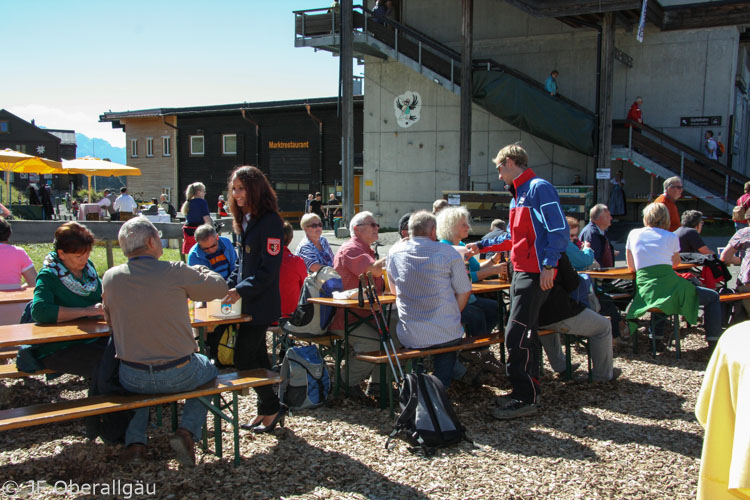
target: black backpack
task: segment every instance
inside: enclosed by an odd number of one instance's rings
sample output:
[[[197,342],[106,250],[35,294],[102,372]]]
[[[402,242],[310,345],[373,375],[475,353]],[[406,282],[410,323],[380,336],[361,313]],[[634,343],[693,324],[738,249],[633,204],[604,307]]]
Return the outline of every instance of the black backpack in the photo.
[[[433,375],[421,373],[410,373],[405,376],[400,392],[399,399],[401,411],[393,430],[386,442],[386,450],[392,438],[400,434],[415,447],[409,449],[414,452],[419,446],[428,455],[434,454],[435,448],[444,447],[458,443],[463,440],[468,440],[465,430],[454,411],[441,382]]]

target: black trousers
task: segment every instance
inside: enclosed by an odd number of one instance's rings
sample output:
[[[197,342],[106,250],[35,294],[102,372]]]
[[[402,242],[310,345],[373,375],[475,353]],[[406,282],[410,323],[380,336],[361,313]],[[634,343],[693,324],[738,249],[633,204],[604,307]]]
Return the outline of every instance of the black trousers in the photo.
[[[41,362],[44,368],[53,370],[60,373],[72,374],[91,379],[98,368],[108,342],[108,337],[102,337],[92,342],[82,343],[73,345],[64,349],[59,350],[43,358]]]
[[[506,345],[508,353],[507,371],[512,387],[511,397],[520,401],[528,403],[533,403],[540,392],[539,379],[539,355],[540,344],[538,336],[538,330],[539,312],[549,293],[540,288],[540,273],[514,272],[510,292],[511,302],[509,316],[505,331]]]
[[[257,368],[271,369],[266,344],[266,332],[269,325],[260,325],[240,323],[235,346],[234,360],[237,370],[245,370]],[[259,415],[272,415],[279,411],[280,407],[279,399],[271,386],[254,387],[257,395],[257,411]]]

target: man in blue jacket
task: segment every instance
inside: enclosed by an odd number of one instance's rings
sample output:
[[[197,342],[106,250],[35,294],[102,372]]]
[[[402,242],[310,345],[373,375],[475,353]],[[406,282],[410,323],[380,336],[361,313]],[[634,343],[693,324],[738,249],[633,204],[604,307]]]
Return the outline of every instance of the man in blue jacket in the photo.
[[[230,239],[226,237],[219,236],[213,226],[209,224],[204,224],[195,229],[195,238],[197,244],[193,246],[187,257],[187,264],[191,266],[202,265],[221,275],[226,281],[234,269],[237,259],[237,255]]]
[[[507,184],[513,198],[510,204],[509,223],[510,234],[468,245],[471,250],[484,252],[511,250],[511,262],[514,270],[510,292],[511,304],[505,335],[508,352],[507,371],[513,388],[510,394],[500,398],[499,405],[490,412],[494,418],[503,420],[536,414],[537,397],[539,393],[538,338],[537,334],[540,309],[553,285],[559,258],[566,248],[569,238],[569,228],[560,204],[558,193],[552,184],[536,176],[528,166],[528,155],[524,148],[516,143],[502,148],[494,160],[501,180]]]

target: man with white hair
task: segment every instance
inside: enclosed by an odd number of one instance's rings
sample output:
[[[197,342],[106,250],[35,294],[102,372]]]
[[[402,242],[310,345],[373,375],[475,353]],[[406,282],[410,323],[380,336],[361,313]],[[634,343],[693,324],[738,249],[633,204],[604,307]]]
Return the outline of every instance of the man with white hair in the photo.
[[[371,272],[375,280],[377,292],[382,295],[384,287],[382,273],[386,258],[377,259],[371,245],[379,239],[379,225],[371,212],[363,211],[353,216],[349,226],[351,239],[342,245],[334,258],[334,268],[341,277],[344,290],[357,288],[359,284],[359,275]],[[370,378],[376,365],[357,360],[353,354],[348,360],[349,386],[349,394],[357,397],[363,395],[358,383],[366,378],[370,377],[367,394],[374,395],[379,393],[379,384]],[[362,324],[349,333],[349,343],[356,353],[378,350],[380,347],[379,334],[370,321]],[[342,336],[345,327],[343,310],[338,310],[329,330]],[[388,328],[396,341],[395,328]],[[396,318],[392,315],[391,322],[394,326]],[[344,372],[341,377],[346,381],[346,376]]]
[[[130,392],[147,394],[166,393],[189,391],[214,379],[218,372],[206,356],[197,353],[198,348],[193,335],[188,309],[188,300],[207,301],[225,297],[229,288],[221,276],[205,267],[192,268],[183,263],[159,260],[163,253],[159,232],[145,217],[137,217],[123,224],[118,235],[119,244],[128,261],[107,271],[102,280],[102,299],[106,318],[111,327],[117,357],[120,361],[119,382]],[[194,441],[200,438],[207,411],[207,407],[197,399],[190,399],[184,404],[181,425],[169,441],[179,463],[186,467],[195,464]],[[149,408],[136,409],[125,434],[126,447],[120,458],[121,463],[140,463],[145,461]]]
[[[464,336],[461,321],[461,312],[468,302],[472,286],[465,269],[463,258],[453,247],[437,241],[437,219],[428,211],[421,211],[411,215],[408,223],[409,237],[396,243],[389,252],[387,268],[391,289],[396,293],[396,304],[399,312],[398,335],[402,344],[411,348],[422,349],[455,345]],[[458,353],[454,351],[433,356],[434,374],[446,388],[450,385]]]
[[[615,257],[619,254],[607,238],[606,233],[612,222],[612,217],[607,206],[603,204],[597,204],[590,209],[590,220],[580,233],[579,239],[585,243],[588,242],[593,250],[595,259],[602,268],[607,268],[614,267]]]
[[[669,231],[673,232],[679,228],[681,221],[679,211],[675,202],[680,198],[681,198],[684,190],[681,178],[678,176],[668,178],[664,181],[663,186],[664,192],[654,200],[654,202],[664,204],[667,208],[669,213],[670,221]]]

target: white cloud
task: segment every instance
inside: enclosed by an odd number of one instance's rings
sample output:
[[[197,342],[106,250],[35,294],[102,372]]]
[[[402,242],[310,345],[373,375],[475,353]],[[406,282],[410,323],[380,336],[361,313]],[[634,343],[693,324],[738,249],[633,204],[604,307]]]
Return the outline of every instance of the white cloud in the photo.
[[[119,147],[125,147],[125,132],[121,129],[113,129],[110,123],[98,123],[100,113],[49,107],[42,105],[32,104],[27,105],[8,107],[8,111],[27,121],[34,119],[37,126],[56,129],[72,129],[91,138],[102,138],[114,146]]]

